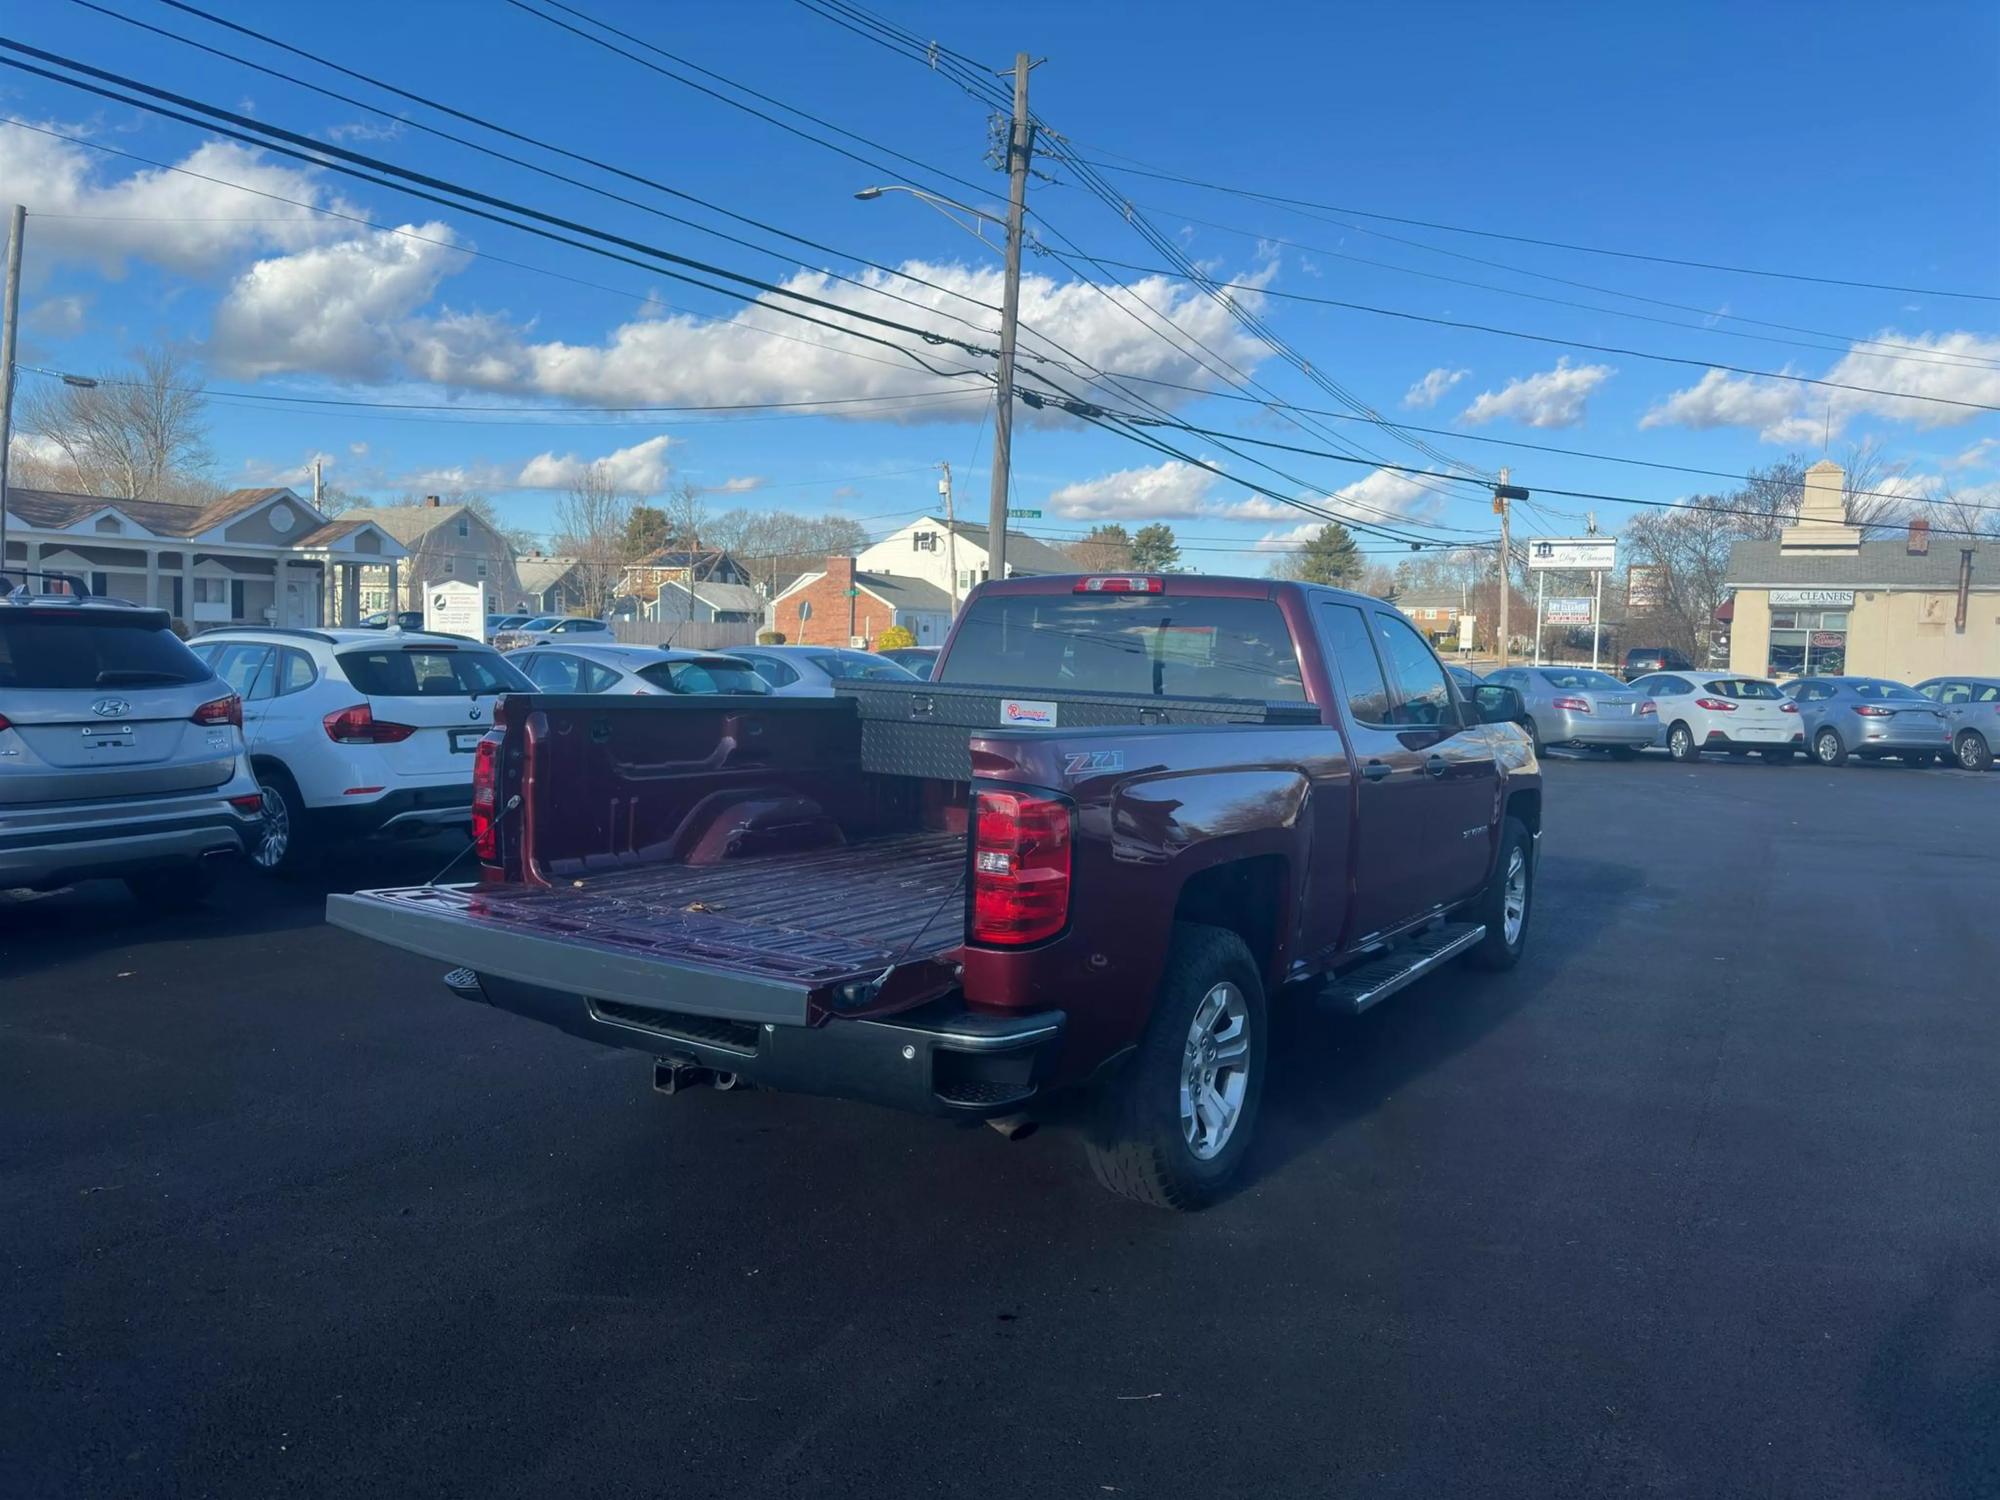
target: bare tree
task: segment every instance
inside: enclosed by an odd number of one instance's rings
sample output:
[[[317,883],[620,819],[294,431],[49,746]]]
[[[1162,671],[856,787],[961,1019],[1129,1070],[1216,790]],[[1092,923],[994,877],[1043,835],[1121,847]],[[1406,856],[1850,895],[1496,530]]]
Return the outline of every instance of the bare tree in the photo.
[[[755,511],[739,509],[717,515],[705,523],[704,537],[709,545],[726,551],[773,592],[797,574],[822,567],[829,556],[851,556],[867,545],[866,529],[852,518],[830,513],[816,517],[781,511]]]
[[[608,466],[600,462],[591,465],[571,486],[555,508],[555,552],[578,559],[574,577],[582,613],[600,616],[607,613],[629,559],[625,532],[634,500],[614,484]]]
[[[1068,544],[1061,549],[1083,572],[1114,572],[1132,567],[1132,538],[1124,525],[1114,522],[1095,525],[1081,540]]]
[[[1945,533],[1956,534],[1955,540],[1963,541],[1972,537],[2000,539],[2000,509],[1993,501],[1979,500],[1960,495],[1949,479],[1939,481],[1926,498],[1923,509],[1932,526]]]
[[[39,388],[23,402],[22,429],[43,441],[46,452],[38,466],[53,487],[116,498],[201,501],[214,496],[203,380],[198,368],[179,351],[161,347],[141,352],[134,366],[101,374],[95,384]]]
[[[1675,647],[1697,663],[1705,660],[1716,612],[1727,595],[1726,582],[1732,548],[1745,535],[1744,517],[1729,514],[1723,497],[1697,497],[1689,504],[1653,511],[1633,518],[1625,530],[1627,556],[1633,564],[1653,569],[1656,602],[1645,618],[1660,637],[1659,644]]]

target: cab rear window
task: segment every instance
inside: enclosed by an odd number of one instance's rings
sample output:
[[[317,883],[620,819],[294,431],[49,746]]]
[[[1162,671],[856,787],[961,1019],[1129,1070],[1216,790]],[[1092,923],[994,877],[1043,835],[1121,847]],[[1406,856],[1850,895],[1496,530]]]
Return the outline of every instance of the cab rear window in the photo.
[[[1300,702],[1306,697],[1295,645],[1279,607],[1270,599],[1173,596],[1167,595],[990,595],[975,602],[965,612],[937,678],[942,682],[992,685],[1011,688]]]
[[[366,697],[467,696],[500,692],[532,692],[534,686],[496,652],[455,648],[393,647],[340,652],[335,659],[350,683]]]
[[[204,682],[213,674],[156,616],[135,615],[126,619],[109,610],[29,613],[15,607],[0,609],[0,687],[27,689],[90,689],[117,686],[174,685]]]

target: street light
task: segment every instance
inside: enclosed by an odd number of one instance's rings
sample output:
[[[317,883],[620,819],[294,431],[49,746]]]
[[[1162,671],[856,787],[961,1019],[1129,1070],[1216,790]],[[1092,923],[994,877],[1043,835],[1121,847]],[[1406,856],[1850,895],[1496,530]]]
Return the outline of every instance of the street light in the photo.
[[[860,201],[874,201],[891,192],[904,193],[928,204],[951,222],[988,244],[979,225],[990,223],[1005,229],[1006,221],[1000,217],[950,198],[911,186],[890,184],[866,187],[853,193],[854,198]],[[970,217],[975,223],[969,224],[959,219],[954,210]]]

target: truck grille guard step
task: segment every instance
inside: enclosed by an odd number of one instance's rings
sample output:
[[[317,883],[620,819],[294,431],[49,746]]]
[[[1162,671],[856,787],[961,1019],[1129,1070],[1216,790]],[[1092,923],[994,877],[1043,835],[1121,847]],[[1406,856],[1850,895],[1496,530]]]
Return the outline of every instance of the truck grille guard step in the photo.
[[[1333,979],[1316,1001],[1323,1008],[1359,1014],[1478,944],[1486,936],[1486,926],[1474,923],[1442,924]]]

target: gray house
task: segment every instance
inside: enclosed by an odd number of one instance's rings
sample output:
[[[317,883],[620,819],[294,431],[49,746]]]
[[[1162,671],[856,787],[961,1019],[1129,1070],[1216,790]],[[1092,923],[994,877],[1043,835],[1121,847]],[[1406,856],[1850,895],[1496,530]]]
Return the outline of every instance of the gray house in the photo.
[[[724,624],[759,624],[764,618],[765,599],[755,587],[739,583],[666,581],[660,584],[658,598],[645,604],[647,618],[668,621],[687,621]]]

